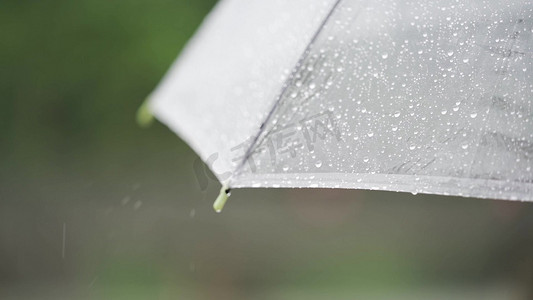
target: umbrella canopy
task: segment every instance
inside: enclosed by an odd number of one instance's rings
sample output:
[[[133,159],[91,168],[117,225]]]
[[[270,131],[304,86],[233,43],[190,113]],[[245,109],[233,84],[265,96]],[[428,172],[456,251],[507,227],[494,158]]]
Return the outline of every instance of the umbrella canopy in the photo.
[[[356,188],[533,201],[533,2],[521,0],[398,1],[394,0],[370,1],[351,0],[329,1],[280,0],[270,1],[226,0],[220,2],[151,96],[148,105],[151,112],[192,146],[221,182],[230,187],[295,187]]]

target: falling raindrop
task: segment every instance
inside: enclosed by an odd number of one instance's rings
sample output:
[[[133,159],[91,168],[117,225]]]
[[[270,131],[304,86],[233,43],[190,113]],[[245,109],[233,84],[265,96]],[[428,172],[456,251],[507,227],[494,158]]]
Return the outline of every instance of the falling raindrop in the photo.
[[[128,196],[124,197],[121,201],[121,205],[124,206],[129,203],[129,202],[131,198]]]
[[[138,210],[141,206],[142,205],[142,201],[139,200],[135,202],[134,207],[133,205],[134,210]]]

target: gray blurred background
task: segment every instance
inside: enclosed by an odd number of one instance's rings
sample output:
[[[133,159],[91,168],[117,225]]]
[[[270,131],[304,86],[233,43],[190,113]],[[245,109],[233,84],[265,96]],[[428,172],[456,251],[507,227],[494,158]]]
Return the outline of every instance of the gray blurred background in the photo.
[[[148,129],[140,129],[135,122],[135,111],[148,95],[216,1],[183,0],[51,1],[7,0],[0,3],[0,295],[2,299],[533,299],[533,205],[526,203],[369,191],[263,189],[235,190],[222,214],[213,213],[212,204],[220,185],[211,179],[206,189],[201,188],[192,166],[198,156],[168,129],[158,123]]]

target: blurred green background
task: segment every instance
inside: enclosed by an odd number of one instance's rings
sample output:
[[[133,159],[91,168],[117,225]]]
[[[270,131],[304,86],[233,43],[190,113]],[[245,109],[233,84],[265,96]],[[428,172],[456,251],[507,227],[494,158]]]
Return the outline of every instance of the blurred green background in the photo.
[[[215,214],[211,206],[220,186],[212,180],[203,192],[194,176],[193,162],[197,157],[188,146],[160,123],[142,130],[135,123],[135,111],[149,94],[216,1],[183,0],[51,1],[5,0],[0,2],[0,295],[0,299],[533,299],[533,205],[526,203],[367,191],[265,189],[235,190],[223,214]]]

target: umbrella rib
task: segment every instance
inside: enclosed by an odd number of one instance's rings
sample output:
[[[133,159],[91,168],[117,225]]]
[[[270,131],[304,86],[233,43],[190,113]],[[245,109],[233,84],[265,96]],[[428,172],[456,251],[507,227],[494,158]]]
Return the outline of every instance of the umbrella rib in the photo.
[[[245,153],[242,160],[236,168],[234,173],[232,174],[237,175],[238,173],[243,167],[252,154],[256,145],[259,140],[259,138],[265,129],[265,125],[269,122],[280,103],[283,98],[283,96],[288,88],[292,83],[294,76],[298,71],[299,67],[306,58],[309,53],[311,48],[321,32],[325,25],[327,23],[342,0],[336,0],[330,9],[328,13],[324,18],[311,38],[307,44],[304,50],[294,67],[290,75],[285,82],[274,104],[267,115],[264,121],[262,122],[258,132],[254,137],[254,139]],[[231,181],[231,178],[228,180]]]

